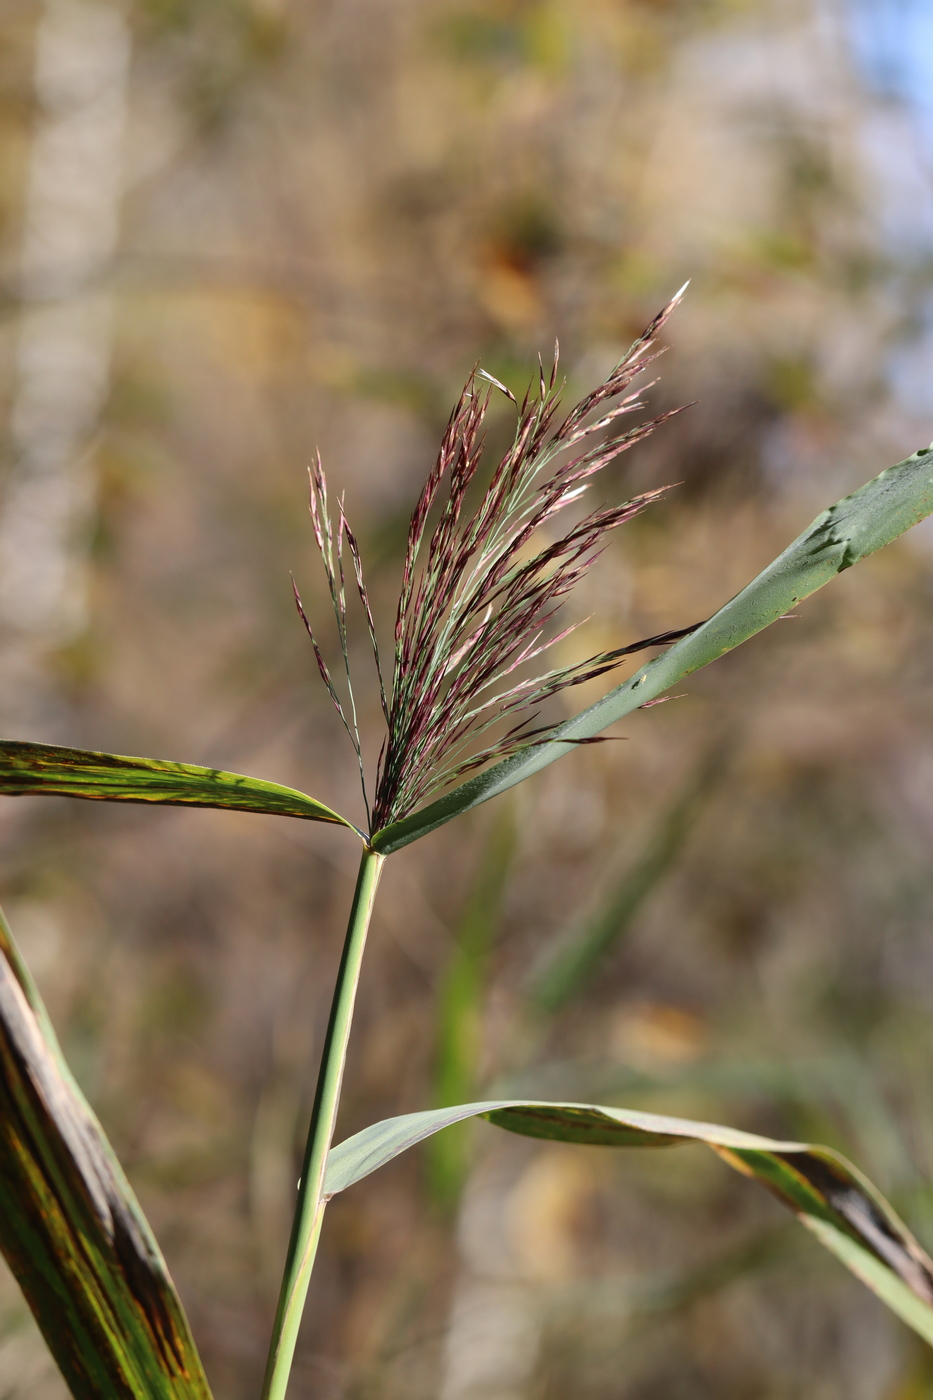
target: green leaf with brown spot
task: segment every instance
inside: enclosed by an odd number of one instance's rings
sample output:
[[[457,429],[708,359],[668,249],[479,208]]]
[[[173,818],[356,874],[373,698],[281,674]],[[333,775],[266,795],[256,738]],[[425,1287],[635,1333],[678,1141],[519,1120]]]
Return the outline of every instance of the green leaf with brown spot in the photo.
[[[211,1400],[209,1387],[181,1304],[151,1230],[97,1120],[65,1064],[46,1011],[0,913],[0,1247],[25,1296],[53,1356],[76,1400]]]
[[[478,1116],[515,1133],[547,1140],[615,1147],[669,1147],[688,1142],[706,1145],[733,1168],[768,1188],[840,1261],[925,1340],[933,1346],[933,1262],[875,1187],[842,1155],[822,1146],[769,1139],[718,1125],[605,1106],[525,1100],[494,1100],[401,1116],[375,1124],[330,1150],[324,1191],[329,1199],[413,1146],[452,1124]]]

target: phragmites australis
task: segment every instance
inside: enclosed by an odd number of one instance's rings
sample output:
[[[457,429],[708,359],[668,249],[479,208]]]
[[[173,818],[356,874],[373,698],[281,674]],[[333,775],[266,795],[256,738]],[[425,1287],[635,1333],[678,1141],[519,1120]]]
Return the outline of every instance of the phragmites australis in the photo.
[[[471,375],[452,414],[436,461],[411,516],[395,629],[394,661],[390,679],[384,672],[357,542],[347,521],[342,498],[333,522],[320,457],[310,472],[310,506],[315,536],[329,585],[347,685],[347,701],[342,701],[295,589],[296,603],[312,642],[320,672],[356,752],[372,832],[406,816],[428,796],[490,760],[503,758],[525,744],[546,742],[547,728],[534,728],[536,706],[551,696],[615,668],[630,653],[683,636],[690,627],[595,655],[569,666],[526,675],[527,667],[575,629],[571,626],[553,635],[548,628],[563,599],[600,554],[609,532],[638,514],[667,488],[650,491],[618,505],[597,508],[555,534],[552,521],[582,496],[595,475],[679,408],[619,433],[619,420],[644,407],[632,383],[661,352],[653,349],[656,336],[684,293],[680,290],[603,382],[561,419],[557,346],[549,375],[543,371],[520,405],[506,387],[480,369]],[[372,811],[369,806],[355,700],[350,675],[345,575],[349,573],[361,601],[375,661],[387,733],[379,755]],[[515,437],[471,512],[465,502],[483,457],[485,417],[494,390],[517,404]],[[530,543],[544,525],[550,526],[537,550]]]

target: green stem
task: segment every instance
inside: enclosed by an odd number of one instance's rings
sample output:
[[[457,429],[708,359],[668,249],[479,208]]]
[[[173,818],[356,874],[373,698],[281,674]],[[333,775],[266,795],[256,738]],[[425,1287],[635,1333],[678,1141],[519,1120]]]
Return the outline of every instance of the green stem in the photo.
[[[326,1204],[323,1194],[326,1163],[334,1132],[356,992],[369,923],[384,857],[368,848],[363,852],[327,1029],[282,1286],[273,1331],[261,1400],[284,1400]]]

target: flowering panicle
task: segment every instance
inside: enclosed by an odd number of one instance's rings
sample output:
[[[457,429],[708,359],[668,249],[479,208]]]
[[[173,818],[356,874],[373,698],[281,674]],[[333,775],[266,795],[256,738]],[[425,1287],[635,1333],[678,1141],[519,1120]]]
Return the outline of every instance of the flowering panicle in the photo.
[[[607,534],[663,494],[652,490],[619,505],[597,508],[533,551],[532,536],[585,493],[593,476],[679,409],[620,432],[618,420],[644,407],[630,385],[661,352],[651,352],[655,337],[682,296],[682,291],[664,308],[604,382],[559,420],[558,349],[547,377],[539,358],[540,380],[519,406],[509,390],[483,371],[473,372],[449,421],[439,453],[411,517],[396,623],[392,684],[386,685],[356,541],[340,504],[336,530],[331,527],[325,481],[319,458],[311,473],[311,514],[333,602],[349,696],[349,713],[345,710],[296,594],[322,676],[354,746],[367,796],[348,654],[343,543],[352,561],[353,579],[366,616],[388,731],[379,758],[371,825],[376,831],[410,812],[430,794],[490,760],[501,758],[548,732],[533,728],[535,707],[558,692],[608,672],[634,651],[684,635],[671,633],[598,654],[573,665],[519,678],[515,675],[575,630],[572,626],[548,636],[548,627],[564,598],[603,550]],[[518,418],[514,439],[470,514],[465,503],[483,456],[485,418],[494,388],[516,403]],[[517,722],[479,746],[479,738],[509,719]]]

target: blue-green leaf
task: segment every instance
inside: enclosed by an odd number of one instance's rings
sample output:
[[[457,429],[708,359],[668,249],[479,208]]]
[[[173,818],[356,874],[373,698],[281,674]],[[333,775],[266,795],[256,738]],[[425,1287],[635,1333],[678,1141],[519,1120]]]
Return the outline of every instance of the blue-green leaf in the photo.
[[[520,782],[575,749],[577,742],[596,737],[607,727],[764,629],[838,574],[894,540],[933,511],[933,449],[921,449],[819,515],[809,528],[759,575],[703,625],[638,670],[633,677],[573,719],[555,728],[548,742],[529,746],[478,774],[429,805],[374,835],[373,846],[385,855],[395,851]]]

